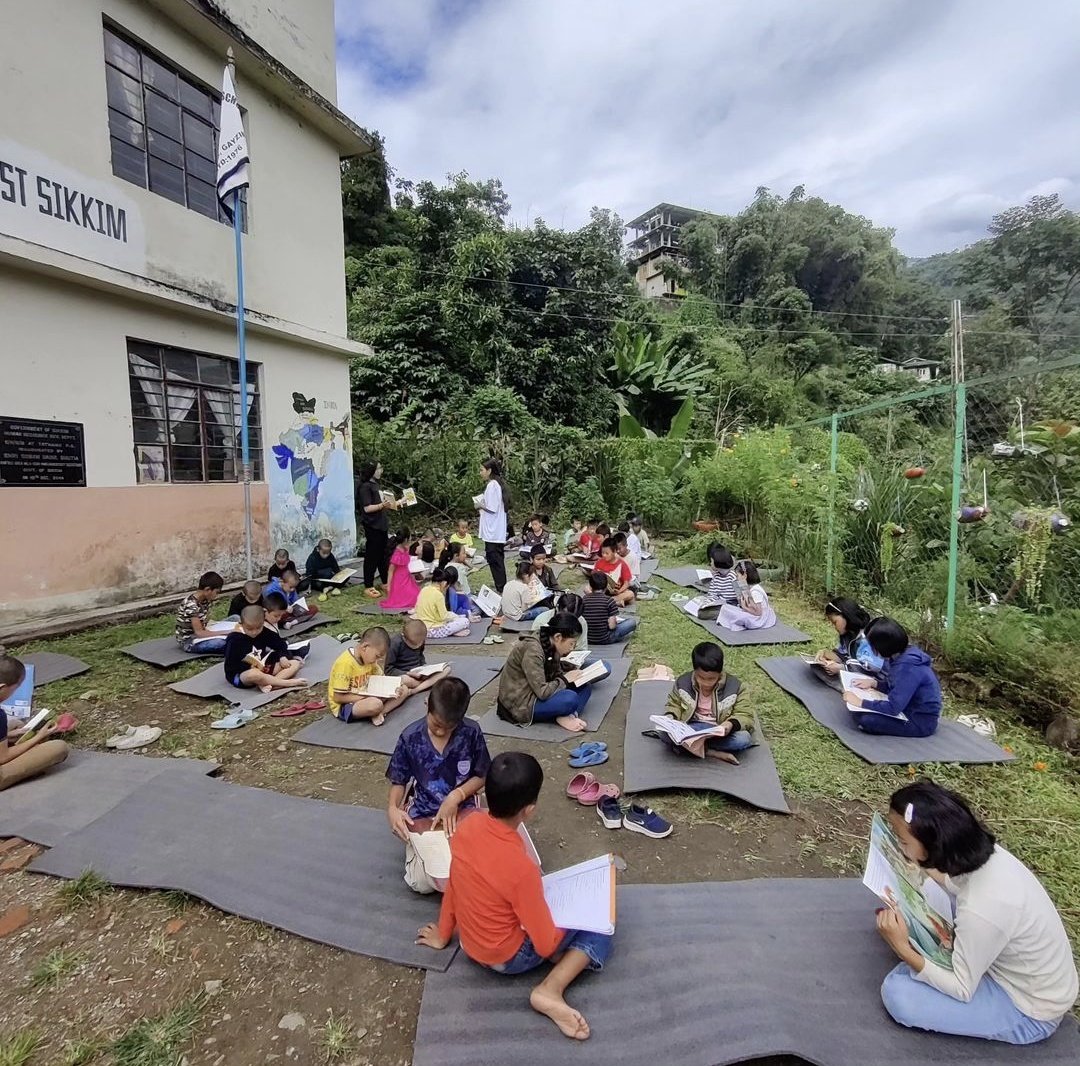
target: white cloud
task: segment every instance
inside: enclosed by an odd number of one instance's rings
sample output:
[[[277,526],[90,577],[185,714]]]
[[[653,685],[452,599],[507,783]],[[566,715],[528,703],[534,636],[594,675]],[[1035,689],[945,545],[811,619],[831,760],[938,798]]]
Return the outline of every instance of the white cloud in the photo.
[[[762,184],[784,193],[797,184],[898,231],[898,245],[909,254],[928,254],[979,238],[992,213],[1043,188],[1076,198],[1077,84],[1074,68],[1078,25],[1071,0],[1031,0],[1023,5],[965,0],[912,4],[909,0],[821,1],[778,0],[753,6],[694,0],[664,6],[629,0],[403,0],[338,0],[340,103],[356,120],[384,134],[391,163],[402,177],[442,179],[450,170],[503,179],[519,223],[540,215],[553,225],[577,226],[595,203],[631,217],[660,199],[728,212],[740,209]]]

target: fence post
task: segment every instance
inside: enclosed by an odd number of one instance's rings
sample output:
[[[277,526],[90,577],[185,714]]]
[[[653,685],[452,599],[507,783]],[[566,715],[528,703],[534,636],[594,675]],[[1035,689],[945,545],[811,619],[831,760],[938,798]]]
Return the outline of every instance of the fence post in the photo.
[[[827,538],[826,591],[831,594],[833,589],[835,542],[835,516],[838,464],[838,415],[834,413],[831,418],[830,475],[830,484]]]
[[[955,394],[953,457],[949,545],[949,567],[945,627],[950,630],[954,625],[957,596],[958,574],[959,518],[963,463],[964,445],[966,434],[966,384],[962,381],[956,384]]]

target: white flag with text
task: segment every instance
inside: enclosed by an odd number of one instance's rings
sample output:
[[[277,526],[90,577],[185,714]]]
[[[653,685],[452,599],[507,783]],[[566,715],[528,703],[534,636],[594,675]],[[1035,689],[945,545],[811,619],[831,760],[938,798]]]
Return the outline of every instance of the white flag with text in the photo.
[[[231,219],[234,191],[249,184],[249,157],[245,132],[229,66],[225,66],[220,116],[220,127],[218,144],[217,185],[218,196]]]

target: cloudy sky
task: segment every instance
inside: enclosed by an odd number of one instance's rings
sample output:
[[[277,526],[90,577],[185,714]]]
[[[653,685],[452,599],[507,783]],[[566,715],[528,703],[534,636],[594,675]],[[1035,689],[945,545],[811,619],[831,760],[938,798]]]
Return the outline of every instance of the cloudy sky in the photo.
[[[610,207],[627,220],[660,200],[729,213],[742,207],[761,184],[785,195],[795,184],[896,230],[898,246],[908,255],[928,255],[977,240],[993,214],[1036,193],[1059,192],[1075,207],[1080,201],[1080,7],[1072,0],[677,0],[337,0],[339,103],[356,121],[385,135],[390,162],[401,178],[441,180],[451,170],[502,179],[512,202],[512,221],[525,224],[536,217],[569,229],[583,223],[591,205]]]

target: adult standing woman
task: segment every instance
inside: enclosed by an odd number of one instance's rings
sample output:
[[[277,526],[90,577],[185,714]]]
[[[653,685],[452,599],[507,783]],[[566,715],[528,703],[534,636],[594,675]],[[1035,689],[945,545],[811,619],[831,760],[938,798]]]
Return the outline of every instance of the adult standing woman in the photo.
[[[360,467],[359,476],[360,481],[358,507],[365,540],[363,575],[366,595],[371,598],[377,598],[382,594],[376,586],[376,574],[380,577],[384,587],[388,579],[389,551],[388,547],[389,525],[386,511],[397,510],[396,502],[382,500],[379,480],[382,474],[381,464],[367,459]]]
[[[892,795],[887,819],[907,859],[919,865],[956,900],[951,971],[927,959],[911,946],[906,920],[896,908],[886,908],[878,913],[878,932],[902,962],[886,976],[880,992],[887,1011],[899,1024],[924,1030],[1019,1044],[1032,1044],[1050,1037],[1078,998],[1078,977],[1068,937],[1053,903],[1032,871],[1000,845],[960,796],[927,780],[903,787]]]
[[[479,515],[479,535],[485,546],[485,556],[491,571],[495,589],[501,594],[506,584],[505,551],[507,536],[507,513],[511,505],[510,495],[506,487],[500,462],[493,457],[481,463],[481,474],[486,482],[481,503],[478,507]]]

